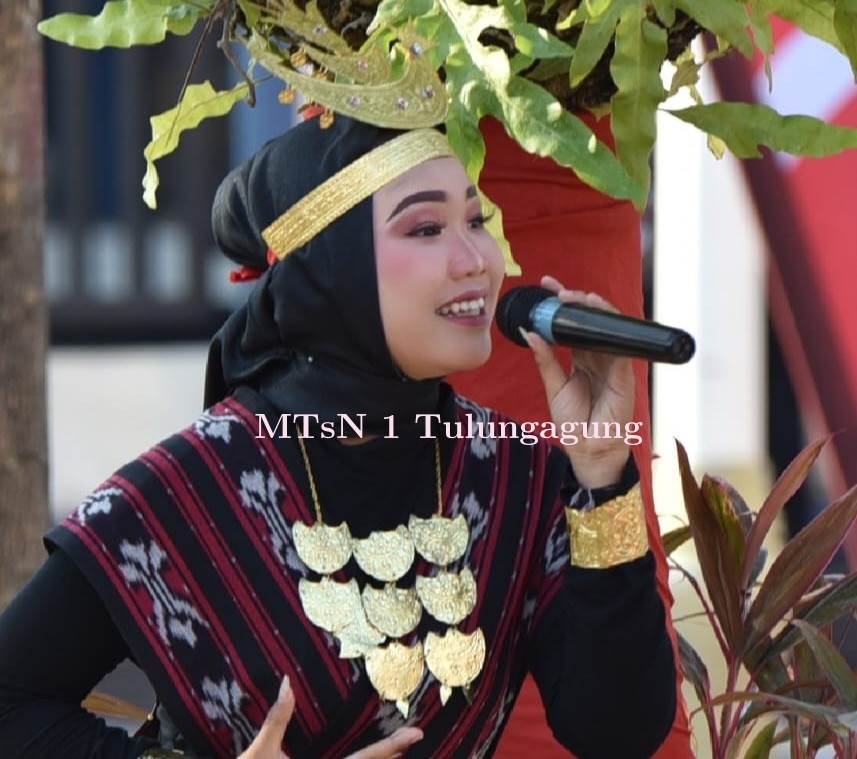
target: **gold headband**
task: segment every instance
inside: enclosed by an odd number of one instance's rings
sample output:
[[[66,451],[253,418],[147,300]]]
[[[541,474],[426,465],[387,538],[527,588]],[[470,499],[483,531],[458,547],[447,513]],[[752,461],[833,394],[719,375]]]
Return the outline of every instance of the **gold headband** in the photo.
[[[302,198],[267,227],[262,233],[262,237],[279,260],[305,244],[335,220],[386,184],[412,168],[430,159],[454,155],[445,137],[434,129],[416,129],[405,133],[385,143],[362,156],[335,174]]]

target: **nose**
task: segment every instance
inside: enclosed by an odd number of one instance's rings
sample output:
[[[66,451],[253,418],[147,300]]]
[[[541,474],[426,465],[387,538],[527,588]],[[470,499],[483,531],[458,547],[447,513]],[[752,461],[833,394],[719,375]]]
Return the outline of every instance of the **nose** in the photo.
[[[449,266],[450,276],[455,279],[459,279],[482,273],[486,268],[486,257],[476,241],[471,235],[460,234],[455,237],[450,255]]]

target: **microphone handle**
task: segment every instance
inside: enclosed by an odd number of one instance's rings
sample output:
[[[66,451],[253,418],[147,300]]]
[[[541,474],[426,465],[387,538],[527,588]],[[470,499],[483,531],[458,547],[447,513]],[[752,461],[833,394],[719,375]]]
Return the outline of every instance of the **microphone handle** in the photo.
[[[695,341],[687,332],[657,323],[575,304],[564,303],[557,298],[552,297],[537,303],[530,314],[534,331],[550,342],[563,345],[646,360],[678,364],[688,362],[695,352]]]

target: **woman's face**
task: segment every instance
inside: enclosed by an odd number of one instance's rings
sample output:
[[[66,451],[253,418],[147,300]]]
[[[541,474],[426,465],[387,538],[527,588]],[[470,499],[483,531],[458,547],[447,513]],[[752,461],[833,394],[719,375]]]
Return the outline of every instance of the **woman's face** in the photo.
[[[479,199],[459,160],[451,157],[434,159],[418,165],[376,192],[373,201],[374,239],[381,314],[388,346],[394,360],[406,376],[417,380],[443,376],[451,372],[475,368],[488,360],[491,348],[490,328],[505,267],[498,244],[484,226],[485,220]]]

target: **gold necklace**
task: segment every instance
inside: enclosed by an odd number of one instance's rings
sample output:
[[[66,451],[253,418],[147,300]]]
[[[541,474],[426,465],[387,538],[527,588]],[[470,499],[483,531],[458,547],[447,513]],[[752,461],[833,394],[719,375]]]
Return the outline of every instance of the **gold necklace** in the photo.
[[[469,696],[469,687],[482,670],[485,656],[485,638],[480,627],[466,635],[455,627],[471,613],[476,603],[476,582],[468,567],[456,574],[445,568],[464,554],[469,542],[469,528],[462,513],[453,519],[443,517],[442,485],[439,442],[435,437],[435,467],[438,507],[429,520],[410,515],[407,526],[401,525],[392,530],[372,532],[366,539],[353,538],[346,521],[334,527],[324,523],[315,481],[303,438],[297,437],[303,459],[316,516],[315,524],[293,523],[293,538],[297,554],[307,567],[322,576],[319,581],[299,580],[300,603],[312,623],[337,637],[342,658],[363,658],[370,681],[382,699],[395,701],[400,712],[407,717],[410,698],[422,680],[426,669],[440,682],[440,699],[445,705],[454,687],[462,687]],[[449,626],[442,635],[431,632],[410,646],[396,640],[416,630],[424,611]],[[352,557],[366,575],[385,584],[380,589],[367,584],[361,589],[355,577],[340,583],[329,576],[344,567]],[[432,577],[418,575],[412,588],[400,588],[396,584],[413,565],[416,553],[439,568]]]

